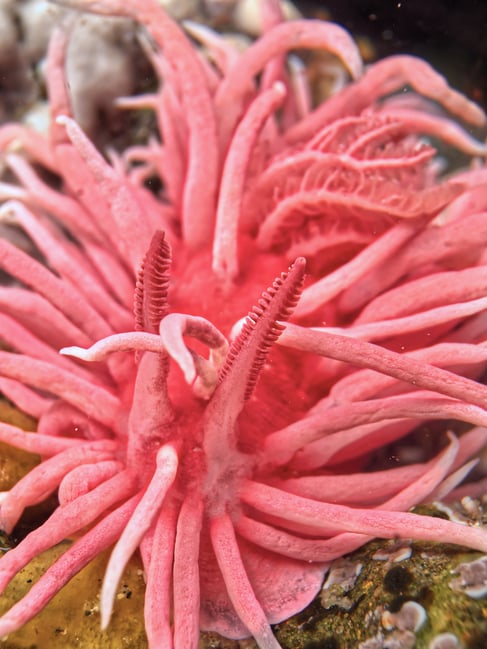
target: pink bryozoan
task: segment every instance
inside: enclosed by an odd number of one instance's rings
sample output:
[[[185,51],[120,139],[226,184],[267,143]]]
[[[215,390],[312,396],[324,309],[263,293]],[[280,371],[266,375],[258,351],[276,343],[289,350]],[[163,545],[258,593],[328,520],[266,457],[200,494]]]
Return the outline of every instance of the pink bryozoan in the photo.
[[[233,639],[253,635],[261,649],[279,648],[270,626],[304,608],[316,596],[329,562],[375,537],[438,540],[487,551],[487,530],[406,512],[418,502],[462,494],[460,484],[487,441],[487,388],[476,381],[487,365],[487,172],[481,167],[441,180],[435,151],[422,137],[438,139],[472,157],[487,153],[454,119],[482,126],[485,115],[421,60],[404,56],[382,60],[364,73],[355,44],[341,27],[317,21],[280,22],[276,2],[263,3],[265,34],[242,54],[209,29],[189,25],[190,34],[206,46],[208,59],[152,0],[71,0],[63,4],[110,15],[129,15],[148,29],[154,44],[151,56],[162,81],[156,95],[124,101],[156,110],[161,139],[106,160],[82,133],[71,115],[63,68],[66,32],[53,35],[47,73],[53,121],[48,140],[15,124],[1,127],[0,148],[11,178],[0,185],[2,219],[23,228],[37,252],[33,256],[0,239],[0,266],[18,282],[0,289],[0,335],[12,351],[0,351],[0,389],[22,409],[39,419],[37,435],[0,423],[0,440],[40,454],[43,462],[2,497],[0,526],[10,533],[26,508],[57,491],[60,504],[47,521],[0,560],[0,590],[35,556],[71,535],[78,539],[0,621],[0,638],[25,624],[94,556],[114,544],[101,592],[102,626],[108,625],[120,576],[133,553],[140,550],[147,582],[145,617],[150,649],[197,649],[200,629],[213,630]],[[467,434],[438,439],[438,455],[423,463],[367,473],[369,455],[430,420],[458,420],[474,426]],[[352,76],[350,84],[312,111],[308,86],[288,51],[318,48],[333,52]],[[163,183],[158,196],[147,190],[145,181],[157,174]],[[469,484],[470,494],[482,493],[485,484]],[[48,185],[42,167],[58,180]],[[409,85],[406,96],[393,94]]]

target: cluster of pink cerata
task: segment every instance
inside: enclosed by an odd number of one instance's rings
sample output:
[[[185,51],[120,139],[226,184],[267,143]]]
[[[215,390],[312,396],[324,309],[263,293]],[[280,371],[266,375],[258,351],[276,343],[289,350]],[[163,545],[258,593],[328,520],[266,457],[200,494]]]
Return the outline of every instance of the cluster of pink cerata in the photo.
[[[114,545],[101,590],[101,625],[108,625],[121,574],[133,553],[140,550],[146,578],[145,621],[150,648],[197,649],[200,629],[213,630],[232,639],[253,635],[261,649],[279,648],[270,626],[304,608],[318,592],[329,562],[376,537],[442,541],[487,551],[487,530],[406,512],[418,502],[466,493],[458,486],[487,442],[487,388],[477,380],[487,365],[487,173],[483,165],[444,179],[430,138],[478,159],[487,151],[454,120],[482,126],[486,116],[420,59],[399,55],[374,64],[364,73],[356,45],[340,26],[319,21],[280,22],[275,2],[264,3],[264,34],[242,53],[206,27],[189,27],[208,56],[151,0],[66,0],[64,4],[105,14],[130,16],[148,30],[153,42],[152,60],[161,80],[157,94],[132,101],[156,111],[161,139],[105,159],[72,118],[63,67],[67,35],[59,30],[52,39],[47,70],[52,122],[48,139],[14,123],[0,129],[1,156],[9,175],[0,186],[2,220],[15,223],[32,240],[32,255],[6,239],[0,240],[0,267],[16,280],[0,289],[0,334],[9,351],[0,351],[0,388],[16,405],[38,419],[37,435],[1,423],[0,439],[42,455],[42,462],[2,497],[0,527],[10,533],[25,509],[57,491],[60,504],[48,519],[0,561],[1,590],[35,556],[69,536],[77,540],[0,621],[0,637],[22,626],[95,555]],[[431,420],[456,420],[473,425],[467,434],[438,436],[436,455],[423,462],[367,472],[371,454]],[[301,67],[287,60],[288,51],[321,48],[335,54],[349,73],[352,82],[315,109]],[[158,175],[163,185],[158,195],[148,190],[146,180]],[[468,485],[468,494],[482,493],[483,482]]]

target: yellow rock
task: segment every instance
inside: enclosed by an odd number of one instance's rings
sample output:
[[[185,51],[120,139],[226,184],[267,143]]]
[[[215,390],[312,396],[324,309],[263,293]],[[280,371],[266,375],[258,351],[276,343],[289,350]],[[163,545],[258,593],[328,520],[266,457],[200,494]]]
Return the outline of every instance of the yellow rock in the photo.
[[[17,449],[0,442],[0,491],[7,491],[22,477],[32,469],[35,465],[39,463],[39,456]],[[0,421],[23,428],[25,430],[35,430],[36,424],[35,420],[16,409],[3,400],[0,400]]]
[[[106,552],[95,559],[63,588],[39,614],[23,627],[0,641],[0,648],[8,649],[147,649],[147,641],[144,629],[143,612],[143,603],[145,587],[141,564],[138,559],[133,558],[126,570],[120,583],[110,625],[106,631],[100,631],[99,594],[109,552]],[[54,562],[70,545],[72,541],[65,541],[35,559],[16,576],[0,599],[0,613],[3,613],[25,595],[33,583],[37,581],[46,568]]]

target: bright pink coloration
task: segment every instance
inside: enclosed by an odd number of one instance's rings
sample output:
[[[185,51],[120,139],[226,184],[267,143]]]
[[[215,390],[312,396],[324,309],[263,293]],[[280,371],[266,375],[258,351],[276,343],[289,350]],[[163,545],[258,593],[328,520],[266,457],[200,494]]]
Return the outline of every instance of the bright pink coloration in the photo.
[[[6,240],[0,240],[0,266],[25,286],[0,288],[0,332],[15,352],[0,351],[0,388],[18,405],[40,419],[37,436],[0,424],[0,439],[41,454],[44,461],[4,496],[0,511],[1,526],[10,533],[27,506],[58,490],[60,504],[48,520],[0,561],[0,590],[36,555],[83,528],[80,538],[0,621],[0,637],[16,629],[36,614],[72,576],[101,551],[115,543],[101,593],[102,625],[108,625],[121,572],[133,553],[140,548],[147,579],[146,626],[151,649],[196,649],[201,627],[235,639],[253,635],[262,649],[279,648],[269,626],[304,608],[318,592],[328,562],[378,536],[441,540],[487,551],[487,531],[406,512],[417,503],[449,494],[475,464],[469,461],[487,443],[487,388],[474,380],[487,367],[486,267],[487,173],[478,170],[444,182],[436,177],[435,151],[417,136],[433,135],[473,156],[487,151],[449,118],[429,114],[425,96],[472,124],[485,119],[479,109],[453,90],[425,63],[407,56],[382,61],[340,93],[307,115],[307,89],[301,73],[296,93],[283,57],[290,48],[327,48],[339,57],[354,78],[361,75],[361,60],[352,39],[338,26],[312,21],[278,24],[275,2],[268,5],[268,31],[242,55],[205,27],[191,29],[211,50],[215,66],[207,62],[154,1],[74,0],[64,3],[104,13],[130,15],[148,28],[159,48],[151,57],[164,78],[157,96],[136,101],[156,109],[163,143],[134,149],[109,165],[71,119],[63,68],[65,36],[58,32],[51,45],[48,74],[53,121],[48,141],[10,124],[0,131],[5,162],[22,187],[2,183],[2,217],[21,226],[45,258],[45,266]],[[458,439],[449,433],[447,446],[428,462],[367,473],[370,453],[406,435],[424,421],[441,419],[467,421],[476,427]],[[23,156],[9,152],[10,142],[20,143],[32,160],[60,177],[59,192],[45,183]],[[404,100],[378,101],[407,83],[417,92]],[[157,198],[140,182],[158,172],[164,184]]]

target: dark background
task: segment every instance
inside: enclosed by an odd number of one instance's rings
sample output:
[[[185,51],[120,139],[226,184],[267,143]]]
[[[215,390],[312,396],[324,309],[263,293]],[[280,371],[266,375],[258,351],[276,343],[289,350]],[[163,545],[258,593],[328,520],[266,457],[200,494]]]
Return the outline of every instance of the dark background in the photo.
[[[330,19],[343,25],[356,37],[365,37],[372,44],[376,59],[392,54],[405,53],[417,55],[429,61],[438,70],[447,77],[452,85],[486,107],[487,103],[487,0],[330,0],[326,2],[306,0],[297,3],[306,14],[322,15],[326,12]]]

